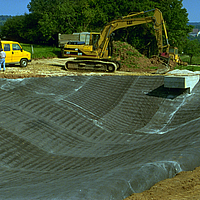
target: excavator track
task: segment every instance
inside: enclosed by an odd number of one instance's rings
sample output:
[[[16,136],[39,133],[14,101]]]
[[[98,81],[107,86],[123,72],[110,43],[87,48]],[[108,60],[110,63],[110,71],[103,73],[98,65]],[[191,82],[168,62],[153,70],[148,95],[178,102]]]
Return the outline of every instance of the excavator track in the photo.
[[[120,68],[120,63],[118,62],[104,60],[94,59],[82,59],[72,58],[68,58],[66,61],[65,66],[65,70],[89,70],[100,71],[115,72],[116,70]]]

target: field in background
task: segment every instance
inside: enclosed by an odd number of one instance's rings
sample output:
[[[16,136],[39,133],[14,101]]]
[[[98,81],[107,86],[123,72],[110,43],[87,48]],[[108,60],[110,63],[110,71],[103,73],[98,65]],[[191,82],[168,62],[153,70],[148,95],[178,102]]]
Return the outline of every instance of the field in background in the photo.
[[[192,65],[200,65],[200,56],[194,56],[192,59]],[[181,58],[184,62],[188,62],[189,64],[190,59],[188,55],[184,55],[180,56]]]
[[[30,52],[32,55],[32,59],[37,59],[48,58],[52,58],[59,57],[60,55],[60,50],[61,52],[60,48],[50,46],[42,45],[36,45],[32,44],[34,45],[28,44],[21,44],[22,48],[26,51]]]
[[[192,58],[192,62],[191,65],[185,66],[177,66],[176,69],[187,69],[191,71],[200,71],[200,56],[195,56]],[[180,56],[182,61],[189,63],[190,61],[190,57],[187,55],[182,55]]]

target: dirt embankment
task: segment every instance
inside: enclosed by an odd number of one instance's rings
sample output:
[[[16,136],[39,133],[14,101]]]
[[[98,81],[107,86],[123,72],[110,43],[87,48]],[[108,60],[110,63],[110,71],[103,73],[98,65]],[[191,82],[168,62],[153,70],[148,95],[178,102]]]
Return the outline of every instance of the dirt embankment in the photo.
[[[113,73],[102,71],[95,71],[97,72],[92,71],[72,70],[66,71],[64,68],[65,63],[65,59],[63,58],[54,58],[52,59],[45,59],[33,60],[26,66],[28,67],[23,68],[18,65],[10,65],[6,66],[6,70],[4,73],[1,69],[0,74],[0,78],[9,78],[13,79],[18,78],[38,77],[42,77],[63,76],[87,76],[96,75],[103,76],[124,75],[155,75],[156,71],[157,70],[153,70],[150,72],[146,70],[140,70],[136,69],[136,70],[132,69],[131,71],[127,71],[122,68],[120,70]]]
[[[126,200],[151,200],[149,199],[156,200],[191,200],[191,199],[195,200],[199,200],[200,198],[200,167],[198,167],[193,171],[181,172],[177,174],[174,178],[164,180],[159,182],[153,186],[148,190],[141,193],[136,193],[125,199]]]

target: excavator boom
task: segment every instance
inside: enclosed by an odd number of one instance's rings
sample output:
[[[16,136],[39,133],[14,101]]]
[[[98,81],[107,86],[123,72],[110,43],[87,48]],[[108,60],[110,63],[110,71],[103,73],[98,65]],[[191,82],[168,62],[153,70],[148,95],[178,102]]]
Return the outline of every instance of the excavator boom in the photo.
[[[128,27],[133,26],[150,23],[153,23],[154,25],[155,34],[159,51],[160,54],[163,53],[163,48],[165,47],[170,48],[169,47],[168,37],[164,20],[162,14],[160,10],[156,8],[156,9],[151,10],[147,11],[144,11],[139,13],[126,16],[121,19],[119,19],[112,21],[106,25],[101,33],[99,41],[99,48],[98,46],[99,58],[104,57],[104,54],[108,45],[109,41],[111,35],[115,30]],[[154,10],[154,15],[152,16],[144,17],[140,18],[136,18],[134,17],[148,12],[152,11]],[[163,43],[163,33],[162,35],[163,29],[165,34],[166,44],[164,47]]]

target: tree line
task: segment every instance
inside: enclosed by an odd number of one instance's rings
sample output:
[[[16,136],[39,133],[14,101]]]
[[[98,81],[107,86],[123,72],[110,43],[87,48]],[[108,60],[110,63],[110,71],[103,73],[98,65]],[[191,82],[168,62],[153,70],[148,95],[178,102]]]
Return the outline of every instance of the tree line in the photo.
[[[58,33],[67,34],[71,34],[75,32],[89,32],[93,31],[100,32],[106,23],[131,13],[150,10],[154,8],[160,9],[166,24],[170,45],[178,47],[179,49],[183,49],[188,33],[192,31],[192,26],[188,25],[188,15],[187,10],[183,7],[182,0],[103,0],[31,0],[27,6],[30,13],[19,16],[15,16],[7,20],[1,28],[0,34],[2,38],[13,40],[17,40],[21,42],[56,45]],[[118,30],[115,32],[114,39],[128,42],[142,53],[155,51],[156,45],[154,32],[152,24],[145,24],[143,25],[135,26]],[[153,11],[147,14],[149,15],[153,15]]]

